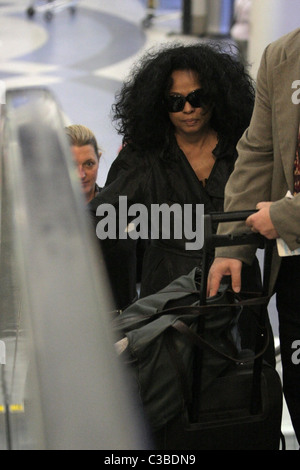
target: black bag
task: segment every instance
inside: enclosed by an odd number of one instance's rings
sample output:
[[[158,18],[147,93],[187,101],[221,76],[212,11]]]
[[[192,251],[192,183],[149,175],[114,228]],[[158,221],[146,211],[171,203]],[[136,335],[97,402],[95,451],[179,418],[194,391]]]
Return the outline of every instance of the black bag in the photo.
[[[216,378],[233,368],[240,362],[253,361],[253,354],[241,351],[238,321],[245,304],[250,306],[253,299],[241,302],[227,285],[222,285],[217,295],[209,299],[204,307],[200,305],[201,270],[196,268],[187,275],[181,276],[159,292],[135,302],[114,320],[114,329],[120,339],[118,346],[126,345],[126,359],[137,383],[138,389],[146,416],[152,430],[158,430],[184,411],[192,412],[193,375],[195,350],[203,349],[203,366],[201,372],[201,392],[205,392]],[[254,299],[260,303],[266,299]]]

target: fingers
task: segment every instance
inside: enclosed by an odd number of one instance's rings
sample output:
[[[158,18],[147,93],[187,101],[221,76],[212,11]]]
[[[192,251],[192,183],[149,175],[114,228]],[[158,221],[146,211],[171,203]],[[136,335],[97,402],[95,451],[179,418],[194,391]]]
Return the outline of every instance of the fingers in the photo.
[[[259,216],[258,213],[255,213],[253,214],[247,218],[245,222],[246,226],[250,227],[252,231],[257,232],[258,232],[257,227],[255,227],[256,220],[257,220]],[[261,209],[268,208],[269,208],[272,203],[270,202],[269,202],[262,201],[258,203],[256,204],[256,208],[259,212]]]
[[[240,292],[241,288],[241,275],[242,263],[240,260],[228,258],[216,258],[211,267],[208,275],[207,286],[207,296],[210,297],[216,295],[218,291],[222,278],[227,275],[231,275],[232,288],[236,293]]]
[[[259,202],[255,207],[259,210],[247,218],[245,222],[248,227],[250,227],[252,232],[259,233],[265,237],[271,239],[278,238],[278,233],[275,228],[272,222],[270,215],[270,207],[272,204],[272,202]]]
[[[241,289],[241,269],[237,267],[233,267],[231,271],[231,278],[232,290],[237,293],[239,293]]]
[[[252,215],[248,217],[245,222],[246,226],[250,227],[252,230],[254,222],[253,217],[253,215]]]
[[[207,292],[207,297],[211,297],[217,294],[223,275],[222,274],[214,273],[214,274],[210,272],[209,277],[208,275]]]
[[[259,202],[256,206],[256,209],[259,210],[265,207],[268,207],[273,203],[269,202],[261,201],[263,202]]]

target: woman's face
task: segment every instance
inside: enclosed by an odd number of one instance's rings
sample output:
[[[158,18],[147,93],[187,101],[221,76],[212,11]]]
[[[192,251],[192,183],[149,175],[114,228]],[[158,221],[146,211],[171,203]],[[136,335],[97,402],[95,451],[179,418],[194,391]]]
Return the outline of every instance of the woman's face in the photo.
[[[175,128],[175,133],[190,135],[198,134],[210,126],[211,110],[206,108],[193,106],[190,102],[185,101],[183,109],[177,112],[169,112],[169,117]],[[177,70],[172,73],[172,79],[173,83],[169,92],[169,95],[174,96],[179,95],[182,97],[186,97],[193,91],[201,89],[201,85],[198,80],[197,74],[191,70]]]
[[[86,145],[81,147],[75,146],[71,146],[71,150],[75,160],[77,167],[82,189],[88,203],[94,197],[95,191],[95,185],[96,183],[99,165],[99,160],[92,145]]]

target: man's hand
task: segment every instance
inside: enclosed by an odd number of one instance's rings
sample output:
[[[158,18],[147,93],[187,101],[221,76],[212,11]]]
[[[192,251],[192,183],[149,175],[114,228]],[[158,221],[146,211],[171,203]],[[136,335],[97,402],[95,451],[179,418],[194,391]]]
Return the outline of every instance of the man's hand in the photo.
[[[262,235],[269,239],[274,239],[279,237],[278,233],[274,227],[270,217],[270,207],[273,202],[261,202],[257,204],[256,208],[258,211],[247,218],[245,224],[250,227],[253,232],[258,232]]]
[[[217,293],[223,276],[229,275],[231,276],[232,288],[234,292],[240,292],[241,286],[241,275],[242,263],[239,259],[225,258],[215,258],[215,259],[209,271],[207,283],[207,296],[210,297],[216,295]]]

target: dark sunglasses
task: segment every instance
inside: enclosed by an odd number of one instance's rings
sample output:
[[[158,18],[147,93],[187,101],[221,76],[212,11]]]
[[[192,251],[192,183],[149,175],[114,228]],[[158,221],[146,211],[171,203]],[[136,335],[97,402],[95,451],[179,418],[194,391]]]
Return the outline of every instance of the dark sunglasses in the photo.
[[[202,89],[196,89],[184,97],[183,95],[177,94],[172,95],[168,95],[165,100],[167,111],[171,113],[175,113],[179,112],[183,110],[186,102],[189,102],[191,106],[197,108],[202,107],[207,104],[207,100]]]

